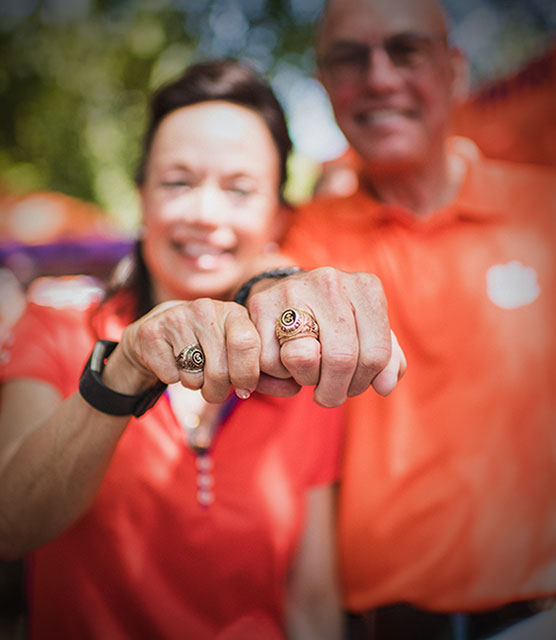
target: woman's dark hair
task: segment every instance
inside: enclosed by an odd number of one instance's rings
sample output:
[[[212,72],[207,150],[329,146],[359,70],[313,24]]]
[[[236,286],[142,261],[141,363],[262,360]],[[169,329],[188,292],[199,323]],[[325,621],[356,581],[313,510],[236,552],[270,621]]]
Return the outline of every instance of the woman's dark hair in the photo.
[[[179,108],[210,101],[221,101],[230,102],[251,109],[261,117],[267,126],[275,143],[279,155],[280,177],[280,197],[283,191],[287,175],[287,160],[292,147],[284,112],[271,87],[259,74],[245,63],[232,59],[224,58],[204,61],[194,64],[175,80],[163,85],[150,98],[148,124],[144,138],[142,153],[135,179],[138,187],[144,183],[147,163],[152,143],[158,127],[165,117]],[[149,273],[143,258],[140,239],[136,244],[131,260],[131,268],[127,269],[124,279],[118,278],[110,284],[104,298],[104,302],[121,290],[131,291],[134,295],[136,307],[133,315],[136,320],[149,311],[153,305]]]
[[[287,160],[292,147],[284,112],[271,87],[260,75],[246,64],[237,60],[225,58],[203,61],[190,66],[180,77],[158,89],[153,95],[150,102],[149,122],[143,144],[143,150],[136,176],[136,182],[139,186],[144,182],[147,162],[151,146],[157,129],[161,122],[167,115],[180,108],[208,101],[221,101],[230,102],[251,109],[261,117],[269,129],[278,151],[280,163],[280,188],[282,192],[287,176]]]

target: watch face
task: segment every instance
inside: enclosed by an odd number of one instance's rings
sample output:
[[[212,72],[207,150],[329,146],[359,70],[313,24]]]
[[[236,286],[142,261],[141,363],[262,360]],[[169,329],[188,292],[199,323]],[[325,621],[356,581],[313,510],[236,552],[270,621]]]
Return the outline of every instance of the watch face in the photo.
[[[90,359],[90,369],[94,372],[100,375],[104,368],[105,360],[114,350],[118,344],[117,342],[105,340],[98,340],[95,344]]]

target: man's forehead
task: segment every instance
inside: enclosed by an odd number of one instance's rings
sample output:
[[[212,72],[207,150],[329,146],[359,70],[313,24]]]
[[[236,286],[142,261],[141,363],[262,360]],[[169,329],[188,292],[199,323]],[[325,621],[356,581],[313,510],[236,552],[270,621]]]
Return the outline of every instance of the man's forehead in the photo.
[[[343,38],[349,36],[352,30],[355,37],[359,30],[371,26],[379,31],[385,30],[390,33],[406,31],[416,31],[430,33],[446,33],[446,15],[439,0],[328,0],[320,27],[319,40],[328,40],[339,36]]]

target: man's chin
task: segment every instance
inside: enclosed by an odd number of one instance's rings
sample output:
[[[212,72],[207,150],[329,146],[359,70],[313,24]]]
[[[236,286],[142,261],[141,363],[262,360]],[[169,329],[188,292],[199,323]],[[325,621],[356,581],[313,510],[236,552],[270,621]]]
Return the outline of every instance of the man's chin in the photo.
[[[353,145],[369,169],[379,171],[387,171],[394,170],[398,171],[404,167],[417,166],[421,162],[426,160],[426,154],[420,150],[421,145],[414,144],[406,139],[400,139],[396,140],[392,138],[389,140],[379,140],[373,141],[366,138],[364,144]]]

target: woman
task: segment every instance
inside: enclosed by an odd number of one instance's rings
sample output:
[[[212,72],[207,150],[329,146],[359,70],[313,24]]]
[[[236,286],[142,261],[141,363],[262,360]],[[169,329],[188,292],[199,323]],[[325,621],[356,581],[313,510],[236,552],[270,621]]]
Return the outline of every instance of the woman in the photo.
[[[305,391],[288,400],[254,394],[258,380],[259,338],[244,308],[230,301],[247,265],[277,243],[286,223],[281,197],[290,143],[283,114],[269,86],[238,62],[224,60],[194,64],[181,78],[159,90],[153,97],[143,156],[137,178],[144,224],[130,273],[100,304],[93,300],[87,308],[30,305],[16,329],[9,362],[3,367],[0,476],[0,553],[8,559],[31,553],[29,562],[30,634],[32,638],[242,638],[336,638],[341,635],[332,542],[332,486],[337,474],[339,412],[317,407]]]

